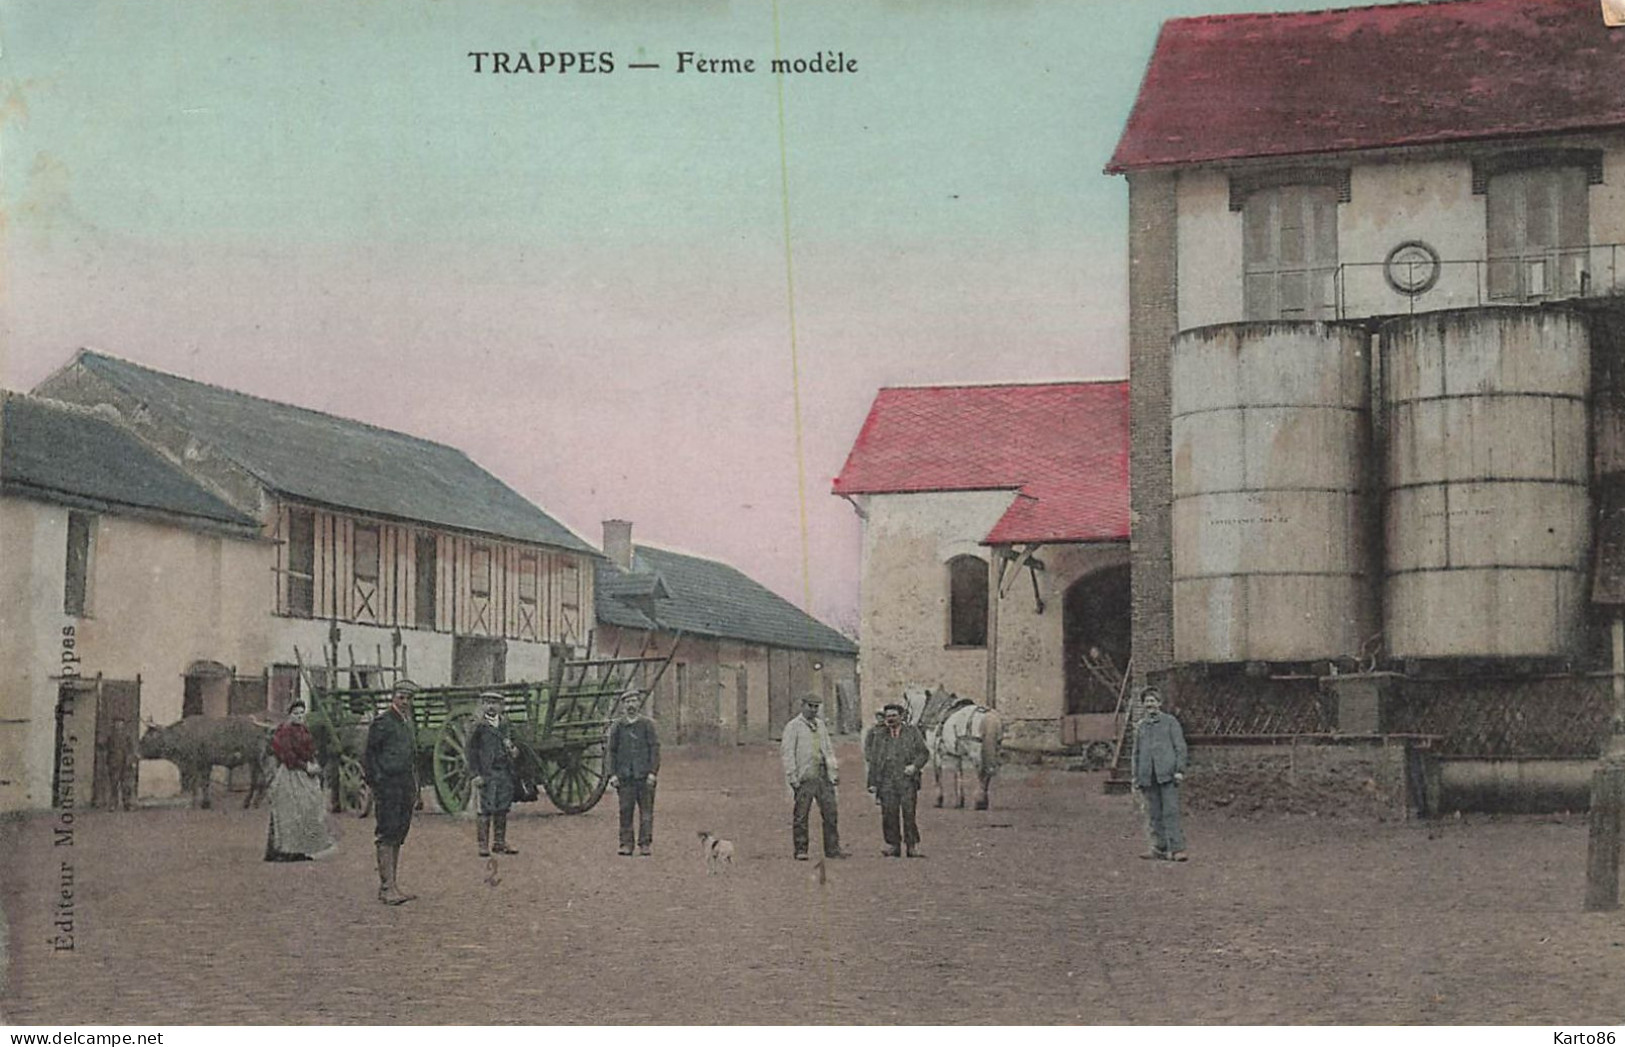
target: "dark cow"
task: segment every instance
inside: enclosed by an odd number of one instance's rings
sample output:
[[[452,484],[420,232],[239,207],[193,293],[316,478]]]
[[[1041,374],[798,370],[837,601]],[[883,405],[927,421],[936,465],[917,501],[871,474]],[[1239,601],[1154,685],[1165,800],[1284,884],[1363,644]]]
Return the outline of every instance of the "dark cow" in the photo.
[[[188,717],[168,726],[150,725],[138,743],[142,759],[165,759],[179,768],[182,788],[191,793],[194,806],[210,808],[211,771],[215,765],[230,768],[246,765],[251,769],[251,782],[243,807],[256,806],[263,797],[268,777],[265,768],[272,728],[246,716],[214,717]]]

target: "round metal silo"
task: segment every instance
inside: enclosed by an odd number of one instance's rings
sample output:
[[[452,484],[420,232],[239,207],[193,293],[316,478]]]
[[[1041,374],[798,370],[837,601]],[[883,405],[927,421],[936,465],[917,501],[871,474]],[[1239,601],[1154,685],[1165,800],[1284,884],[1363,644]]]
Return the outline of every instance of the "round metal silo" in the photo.
[[[1363,501],[1369,493],[1369,338],[1356,327],[1312,322],[1231,324],[1188,331],[1176,338],[1172,358],[1172,551],[1175,661],[1181,663],[1252,661],[1297,662],[1356,655],[1376,629],[1376,604]]]
[[[1480,309],[1397,319],[1382,326],[1384,400],[1389,412],[1384,629],[1388,654],[1403,658],[1566,656],[1581,647],[1589,536],[1587,399],[1590,379],[1589,332],[1582,318],[1562,310]]]

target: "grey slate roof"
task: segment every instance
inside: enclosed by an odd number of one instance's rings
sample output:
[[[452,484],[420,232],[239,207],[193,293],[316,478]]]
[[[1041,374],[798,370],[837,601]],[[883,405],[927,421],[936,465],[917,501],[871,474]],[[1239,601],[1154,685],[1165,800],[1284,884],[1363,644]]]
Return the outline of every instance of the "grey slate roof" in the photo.
[[[716,561],[640,545],[634,546],[633,569],[629,574],[610,562],[597,564],[595,591],[597,620],[603,623],[633,629],[682,630],[688,634],[789,648],[855,655],[857,647],[851,640],[807,614],[732,567]],[[652,575],[664,583],[668,598],[655,600],[657,621],[652,621],[623,597],[648,596]]]
[[[257,530],[257,522],[213,494],[121,424],[90,409],[16,394],[6,394],[0,409],[0,424],[5,429],[0,444],[0,481],[9,493],[111,511],[128,508],[176,514],[219,525]]]
[[[407,434],[166,374],[86,349],[76,357],[82,367],[143,402],[255,476],[265,487],[295,499],[598,555],[591,546],[456,449]]]

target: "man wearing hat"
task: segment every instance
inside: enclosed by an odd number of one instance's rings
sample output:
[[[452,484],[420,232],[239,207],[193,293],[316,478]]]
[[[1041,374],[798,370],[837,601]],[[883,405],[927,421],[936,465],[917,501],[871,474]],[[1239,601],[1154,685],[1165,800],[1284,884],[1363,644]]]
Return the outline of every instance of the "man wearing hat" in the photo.
[[[475,787],[479,794],[479,806],[476,823],[477,846],[481,858],[493,854],[518,854],[517,850],[509,847],[506,840],[507,819],[515,794],[515,759],[517,747],[504,730],[502,694],[495,692],[481,693],[481,716],[470,737],[467,759]]]
[[[838,830],[837,784],[838,767],[833,744],[820,714],[822,701],[818,695],[809,693],[801,698],[801,713],[786,724],[781,741],[781,760],[788,784],[794,796],[792,827],[794,858],[807,861],[810,836],[808,823],[812,802],[817,801],[821,815],[824,853],[826,859],[839,859],[849,856],[840,848]]]
[[[905,707],[897,703],[887,703],[883,709],[883,723],[874,730],[868,781],[868,789],[875,794],[882,808],[882,827],[885,843],[884,856],[899,857],[905,847],[908,857],[924,857],[918,846],[920,838],[916,820],[917,802],[921,773],[930,754],[919,728],[904,722]]]
[[[1187,766],[1187,748],[1181,725],[1173,715],[1162,712],[1160,694],[1153,688],[1147,687],[1139,695],[1143,712],[1136,731],[1132,759],[1132,775],[1135,788],[1145,801],[1153,848],[1141,856],[1148,859],[1168,859],[1184,862],[1187,858],[1181,824],[1179,788]]]
[[[379,901],[398,906],[416,897],[400,892],[396,885],[400,849],[408,833],[418,793],[416,773],[416,750],[411,717],[412,698],[419,687],[404,677],[393,686],[390,707],[374,719],[369,727],[363,761],[363,773],[373,793],[376,822],[375,836],[379,879]]]
[[[636,688],[629,688],[620,695],[620,717],[611,726],[608,738],[607,757],[611,773],[608,783],[617,789],[619,801],[619,856],[630,856],[633,852],[634,839],[632,821],[634,808],[639,814],[636,841],[640,855],[649,856],[652,852],[653,808],[660,761],[660,746],[656,726],[653,721],[641,715],[644,694]]]

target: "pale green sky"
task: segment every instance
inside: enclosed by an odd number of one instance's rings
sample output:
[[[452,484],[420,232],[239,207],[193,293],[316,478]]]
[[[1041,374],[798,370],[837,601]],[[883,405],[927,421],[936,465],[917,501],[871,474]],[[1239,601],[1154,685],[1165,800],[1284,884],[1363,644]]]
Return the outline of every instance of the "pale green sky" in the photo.
[[[635,537],[725,558],[801,602],[777,86],[772,75],[676,74],[677,51],[769,61],[775,41],[772,3],[226,0],[0,0],[0,74],[4,79],[0,177],[7,221],[4,384],[28,388],[84,343],[153,366],[453,442],[594,542],[606,516],[634,519]],[[1102,174],[1163,18],[1207,12],[1332,6],[1267,0],[958,0],[837,3],[782,0],[779,32],[786,57],[843,51],[859,72],[785,78],[784,118],[811,543],[813,609],[843,625],[856,616],[857,520],[828,490],[878,385],[1121,376],[1125,366],[1125,187]],[[613,51],[612,75],[476,75],[467,51]]]

